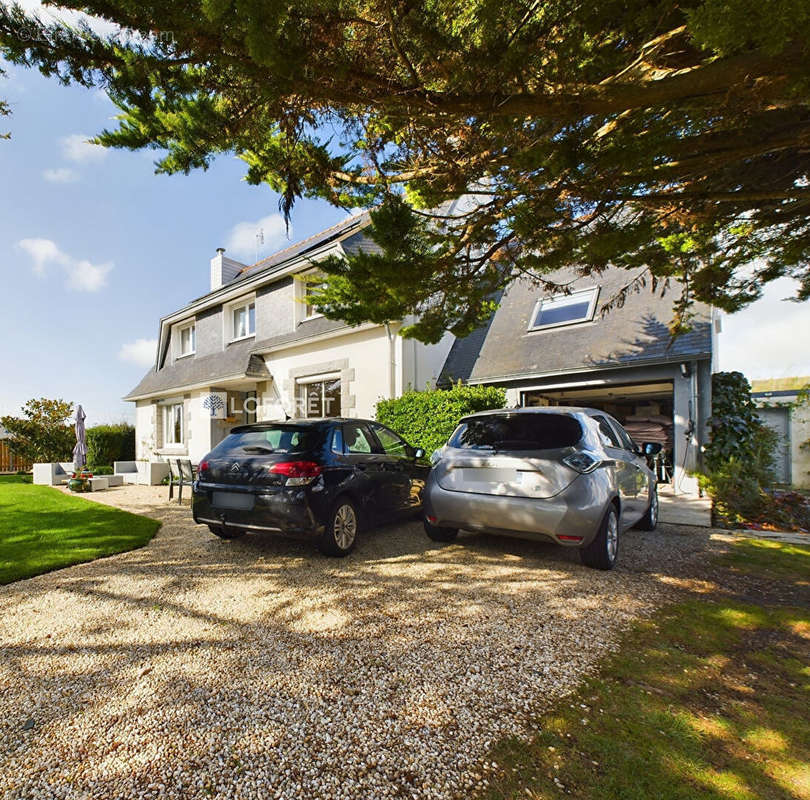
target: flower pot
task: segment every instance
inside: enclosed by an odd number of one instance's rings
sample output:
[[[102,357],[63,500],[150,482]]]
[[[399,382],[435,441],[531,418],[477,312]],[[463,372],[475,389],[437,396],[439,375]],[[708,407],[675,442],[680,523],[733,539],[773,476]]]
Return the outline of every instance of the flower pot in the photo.
[[[75,492],[85,492],[85,481],[80,478],[71,478],[68,482],[68,487],[70,491]]]

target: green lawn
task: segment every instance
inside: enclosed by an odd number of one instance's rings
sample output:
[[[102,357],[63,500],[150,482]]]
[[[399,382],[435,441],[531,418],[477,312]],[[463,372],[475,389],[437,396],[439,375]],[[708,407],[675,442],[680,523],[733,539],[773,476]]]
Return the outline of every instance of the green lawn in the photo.
[[[158,521],[91,502],[80,497],[66,495],[49,487],[30,485],[30,476],[0,476],[0,584],[5,584],[63,567],[140,547],[152,538],[160,525]]]
[[[810,548],[758,541],[744,541],[734,545],[717,569],[729,569],[733,587],[739,578],[741,598],[718,594],[671,606],[635,628],[616,655],[607,660],[600,674],[535,722],[539,732],[530,740],[502,740],[488,756],[499,765],[489,776],[488,800],[580,798],[591,800],[793,800],[810,799],[810,611],[800,592],[810,586]],[[793,599],[789,602],[774,600],[768,589],[780,585]],[[767,599],[763,605],[750,597],[752,578]]]
[[[7,483],[23,483],[32,484],[32,476],[27,474],[5,474],[0,476],[0,485]]]

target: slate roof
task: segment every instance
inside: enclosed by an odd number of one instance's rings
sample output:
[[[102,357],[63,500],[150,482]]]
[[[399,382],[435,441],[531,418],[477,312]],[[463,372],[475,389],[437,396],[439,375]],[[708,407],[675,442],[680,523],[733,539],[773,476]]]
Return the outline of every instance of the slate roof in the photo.
[[[506,291],[497,310],[487,325],[465,338],[455,341],[443,367],[440,383],[445,384],[457,381],[517,380],[524,377],[611,366],[627,366],[709,356],[712,349],[711,308],[699,303],[693,330],[672,341],[667,326],[672,316],[672,305],[679,292],[676,285],[663,297],[646,289],[628,296],[624,306],[601,317],[598,309],[632,279],[632,274],[620,269],[611,269],[598,276],[576,279],[571,288],[583,289],[598,285],[600,290],[594,322],[528,332],[530,318],[543,291],[524,278],[517,280]],[[550,277],[559,282],[575,278],[574,272],[562,272]]]
[[[241,270],[240,275],[233,283],[247,276],[251,277],[259,271],[271,268],[287,262],[292,259],[306,255],[307,253],[344,236],[355,228],[359,230],[369,224],[370,216],[368,211],[363,211],[344,220],[312,236],[281,250],[262,260]]]
[[[150,370],[139,383],[124,399],[132,399],[148,395],[158,394],[173,389],[206,383],[215,383],[219,380],[236,376],[245,376],[261,380],[271,377],[263,359],[253,353],[255,343],[251,340],[232,343],[223,351],[204,356],[182,359],[159,370]]]
[[[276,347],[306,340],[312,337],[343,329],[350,330],[351,326],[341,321],[319,317],[301,323],[295,331],[256,341],[250,340],[232,343],[223,351],[200,357],[179,360],[156,371],[151,369],[137,386],[122,399],[129,400],[149,395],[158,394],[188,386],[215,382],[226,378],[243,377],[264,380],[272,377],[261,353]]]

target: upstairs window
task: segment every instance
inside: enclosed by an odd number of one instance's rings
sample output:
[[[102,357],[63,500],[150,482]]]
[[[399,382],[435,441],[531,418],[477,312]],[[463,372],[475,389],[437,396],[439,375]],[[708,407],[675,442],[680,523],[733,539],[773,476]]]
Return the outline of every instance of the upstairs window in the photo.
[[[593,319],[595,309],[598,296],[598,288],[594,287],[589,289],[576,291],[566,295],[558,295],[543,299],[538,301],[534,309],[529,328],[530,331],[549,328],[585,322]]]
[[[193,355],[196,351],[196,326],[193,324],[179,330],[179,355],[184,356]]]
[[[232,329],[231,334],[234,340],[248,337],[255,334],[255,303],[251,302],[243,305],[232,307],[231,312]]]
[[[305,305],[305,318],[310,319],[316,317],[322,316],[315,305],[307,301]],[[314,284],[309,284],[307,290],[308,292],[307,297],[309,297],[309,292],[313,293],[323,288],[326,284],[322,283],[316,283]]]
[[[319,272],[310,272],[303,276],[299,281],[299,298],[304,307],[304,313],[303,320],[307,320],[323,316],[311,301],[310,303],[311,295],[321,290],[326,286],[326,281]]]

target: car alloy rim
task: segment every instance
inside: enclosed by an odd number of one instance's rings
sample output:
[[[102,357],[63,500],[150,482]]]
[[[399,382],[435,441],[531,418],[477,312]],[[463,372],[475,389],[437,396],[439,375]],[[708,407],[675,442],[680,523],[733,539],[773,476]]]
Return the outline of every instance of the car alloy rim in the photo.
[[[607,526],[607,554],[612,563],[615,559],[617,554],[618,544],[618,522],[615,512],[610,511]]]
[[[348,549],[353,542],[356,534],[357,526],[357,522],[355,513],[352,507],[348,504],[344,504],[339,507],[335,515],[333,526],[333,533],[336,544],[343,550]]]

